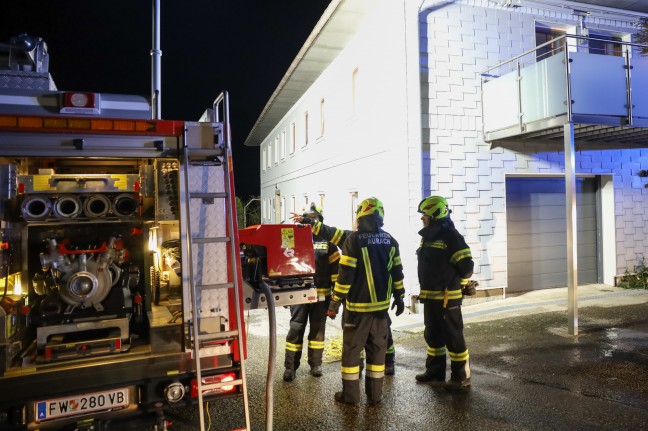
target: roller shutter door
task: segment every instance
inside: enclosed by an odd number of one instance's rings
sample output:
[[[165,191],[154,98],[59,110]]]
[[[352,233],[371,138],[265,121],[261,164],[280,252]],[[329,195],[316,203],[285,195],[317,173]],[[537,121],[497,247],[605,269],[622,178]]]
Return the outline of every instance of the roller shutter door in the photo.
[[[507,178],[506,184],[508,272],[508,291],[524,291],[567,286],[566,214],[565,195],[565,180],[557,178]],[[598,281],[597,260],[596,180],[592,178],[578,178],[576,182],[577,200],[578,284],[596,283]]]

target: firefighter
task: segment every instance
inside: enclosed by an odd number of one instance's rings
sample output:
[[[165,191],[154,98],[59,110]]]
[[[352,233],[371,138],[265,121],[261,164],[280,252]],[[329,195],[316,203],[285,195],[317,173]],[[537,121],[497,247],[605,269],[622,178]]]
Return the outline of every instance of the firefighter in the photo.
[[[291,306],[291,314],[290,327],[286,337],[285,358],[285,370],[282,378],[286,381],[295,380],[296,372],[299,367],[302,353],[303,341],[307,323],[310,322],[310,330],[308,336],[308,363],[310,367],[310,374],[315,377],[322,377],[322,363],[325,335],[325,330],[327,311],[330,302],[332,287],[337,279],[340,256],[337,246],[334,245],[317,235],[313,234],[313,244],[316,268],[314,280],[318,296],[325,299],[316,302]],[[321,222],[323,218],[323,210],[313,203],[304,216]]]
[[[329,318],[335,319],[343,300],[344,302],[342,363],[341,367],[343,390],[335,393],[335,400],[343,403],[358,404],[360,396],[360,353],[365,347],[366,355],[365,392],[370,403],[380,403],[382,399],[382,390],[385,367],[385,356],[389,329],[388,316],[391,295],[395,298],[391,308],[396,307],[397,317],[404,311],[404,300],[403,273],[398,243],[391,235],[381,229],[384,212],[382,203],[377,198],[368,198],[361,202],[356,211],[357,231],[350,233],[343,245],[338,279],[335,285],[328,311]]]
[[[417,381],[444,383],[447,390],[454,391],[470,387],[470,378],[469,355],[463,332],[463,320],[461,311],[462,297],[462,286],[467,285],[472,274],[474,265],[470,250],[463,237],[455,228],[450,218],[451,211],[445,198],[438,196],[431,196],[421,200],[417,211],[422,214],[423,229],[418,232],[422,238],[417,254],[419,283],[421,291],[419,297],[424,306],[424,336],[427,346],[426,371],[415,376]],[[451,378],[446,383],[446,352],[450,358]]]
[[[318,220],[315,218],[305,217],[293,212],[292,220],[298,223],[310,224],[312,229],[313,234],[325,239],[340,248],[346,239],[353,231],[349,230],[343,230],[336,227],[325,225],[322,220]],[[389,325],[387,349],[385,359],[385,375],[395,375],[395,348],[391,328],[391,320],[388,315],[388,321]],[[360,366],[362,371],[364,365],[362,360]]]

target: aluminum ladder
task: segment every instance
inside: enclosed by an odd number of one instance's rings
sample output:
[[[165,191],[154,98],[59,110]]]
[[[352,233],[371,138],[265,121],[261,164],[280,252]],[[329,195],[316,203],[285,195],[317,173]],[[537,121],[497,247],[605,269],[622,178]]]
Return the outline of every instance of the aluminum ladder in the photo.
[[[246,430],[250,430],[250,420],[244,357],[244,343],[240,270],[240,262],[231,158],[231,142],[229,126],[229,98],[227,92],[223,92],[215,100],[211,111],[207,110],[198,124],[212,127],[198,127],[194,132],[190,125],[186,125],[182,162],[183,174],[179,175],[182,184],[180,190],[186,194],[181,209],[185,226],[181,226],[181,234],[185,241],[190,289],[190,310],[185,309],[186,334],[194,362],[197,382],[200,430],[204,431],[206,407],[202,392],[230,386],[239,386],[243,398]],[[223,348],[233,358],[232,366],[238,361],[240,377],[233,381],[213,383],[204,380],[202,358],[223,354]],[[233,295],[235,311],[227,308]],[[203,136],[210,128],[214,136]],[[235,313],[235,325],[232,329],[232,313]],[[229,329],[220,324],[224,320],[228,322]],[[221,122],[220,110],[224,114]],[[210,275],[215,271],[220,274]]]

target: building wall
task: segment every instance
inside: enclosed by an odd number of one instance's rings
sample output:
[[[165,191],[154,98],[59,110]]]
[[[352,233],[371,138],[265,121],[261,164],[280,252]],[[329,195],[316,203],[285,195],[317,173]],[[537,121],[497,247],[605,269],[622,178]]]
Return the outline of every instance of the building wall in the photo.
[[[420,124],[417,39],[418,31],[416,8],[405,12],[414,3],[407,1],[377,0],[371,13],[365,17],[358,31],[345,48],[266,138],[261,145],[261,181],[262,217],[264,223],[285,222],[293,209],[300,214],[307,206],[307,202],[322,200],[326,224],[352,230],[354,209],[351,196],[357,193],[357,202],[372,195],[381,199],[385,206],[385,229],[400,241],[407,276],[406,285],[416,284],[416,232],[420,224],[419,217],[411,213],[412,202],[419,203],[421,196]],[[275,159],[275,142],[281,143],[284,130],[288,149],[294,123],[297,139],[294,153],[279,150]],[[324,99],[325,131],[320,135],[320,108]],[[308,144],[305,143],[305,117],[308,112]],[[275,205],[285,205],[277,218]],[[264,155],[273,155],[269,168]]]
[[[451,2],[426,1],[419,14],[420,24],[423,157],[423,186],[425,194],[439,194],[447,197],[453,210],[453,218],[459,230],[465,234],[476,264],[475,277],[483,287],[504,287],[507,283],[505,177],[511,174],[564,174],[564,152],[541,144],[511,144],[504,148],[493,148],[484,142],[481,130],[480,75],[486,69],[535,47],[535,26],[537,21],[575,26],[578,21],[569,9],[552,8],[538,4],[534,7],[504,7],[488,1],[460,1]],[[615,229],[616,243],[616,273],[621,273],[634,267],[639,257],[645,255],[648,236],[647,216],[644,207],[648,192],[637,172],[648,167],[648,150],[608,149],[576,152],[576,171],[580,174],[608,174],[612,176],[614,187],[614,226],[603,229]],[[627,33],[636,31],[629,20],[625,21],[588,17],[587,27]]]

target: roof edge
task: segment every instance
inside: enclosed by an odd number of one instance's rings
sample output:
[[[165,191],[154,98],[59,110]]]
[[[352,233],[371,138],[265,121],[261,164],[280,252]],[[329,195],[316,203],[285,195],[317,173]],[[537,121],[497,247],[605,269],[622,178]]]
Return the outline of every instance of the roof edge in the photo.
[[[331,19],[333,15],[340,5],[344,0],[332,0],[316,24],[313,30],[298,53],[269,99],[249,133],[244,143],[245,146],[258,146],[262,143],[260,138],[257,143],[253,142],[255,133],[259,126],[264,120],[268,112],[274,104],[277,97],[282,91],[305,56],[319,36],[326,25]]]

